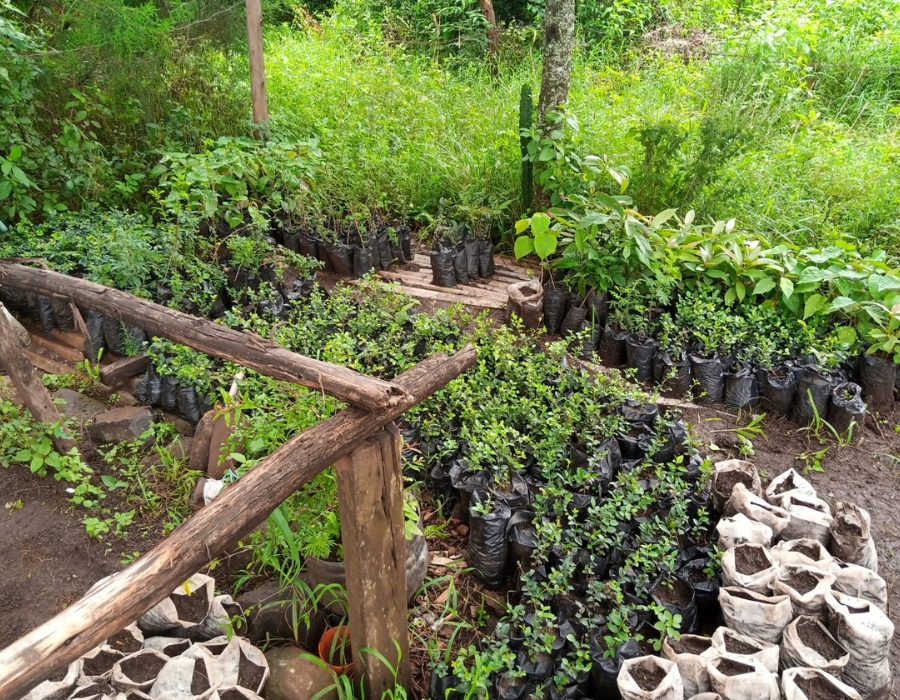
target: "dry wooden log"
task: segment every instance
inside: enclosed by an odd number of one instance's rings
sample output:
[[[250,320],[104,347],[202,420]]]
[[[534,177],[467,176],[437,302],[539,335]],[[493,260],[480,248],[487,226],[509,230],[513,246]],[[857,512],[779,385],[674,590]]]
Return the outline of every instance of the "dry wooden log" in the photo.
[[[330,419],[298,434],[127,568],[98,583],[83,598],[52,619],[0,652],[0,700],[15,700],[62,667],[75,660],[148,610],[204,565],[257,528],[279,504],[310,479],[400,415],[441,388],[474,364],[477,353],[468,345],[450,358],[441,353],[423,361],[394,380],[405,398],[397,404],[375,413],[352,407],[344,409]]]
[[[409,678],[409,651],[406,585],[406,545],[403,500],[403,479],[401,471],[401,437],[395,425],[391,424],[388,429],[362,442],[350,453],[336,462],[337,486],[346,577],[346,587],[355,677],[362,682],[365,697],[379,698],[397,682],[405,687]],[[365,649],[377,650],[389,662],[387,666]]]
[[[140,354],[135,356],[123,358],[106,366],[101,366],[100,371],[101,380],[105,385],[113,386],[125,380],[138,375],[145,371],[151,362],[150,357],[144,354]]]
[[[293,353],[269,340],[253,334],[238,331],[143,300],[127,293],[44,269],[38,269],[0,260],[0,284],[51,297],[71,300],[84,307],[91,308],[120,321],[143,328],[150,334],[167,338],[213,356],[233,361],[266,375],[316,389],[351,404],[370,410],[378,410],[402,404],[410,399],[399,386],[356,372],[350,369]]]
[[[59,413],[30,360],[25,355],[24,350],[12,324],[4,313],[0,313],[0,365],[10,378],[22,402],[37,420],[50,426],[60,421]],[[55,437],[53,442],[59,452],[66,454],[76,445],[70,437]]]

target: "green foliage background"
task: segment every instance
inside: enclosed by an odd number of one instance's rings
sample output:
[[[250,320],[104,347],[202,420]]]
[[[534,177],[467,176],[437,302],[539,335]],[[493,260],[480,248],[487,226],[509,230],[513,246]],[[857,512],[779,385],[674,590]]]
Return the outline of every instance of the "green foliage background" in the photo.
[[[856,237],[867,247],[896,248],[898,237],[898,98],[900,91],[899,1],[753,0],[606,0],[579,4],[579,43],[573,71],[570,106],[581,125],[576,148],[605,157],[631,174],[630,193],[640,211],[694,207],[700,220],[735,217],[744,228],[800,244],[822,244],[838,235]],[[312,215],[365,217],[373,213],[417,219],[422,223],[490,216],[496,233],[507,232],[520,213],[517,96],[523,82],[539,87],[542,2],[498,0],[495,7],[503,31],[495,64],[487,59],[484,21],[474,0],[341,0],[309,3],[265,2],[267,74],[273,137],[285,141],[314,139],[323,151],[313,196],[306,199]],[[27,4],[0,3],[0,221],[5,227],[92,202],[157,214],[159,177],[150,173],[165,154],[201,152],[216,138],[249,136],[249,106],[242,4],[221,0],[66,0]],[[663,26],[670,39],[648,44],[641,34]],[[699,47],[687,57],[678,42]]]

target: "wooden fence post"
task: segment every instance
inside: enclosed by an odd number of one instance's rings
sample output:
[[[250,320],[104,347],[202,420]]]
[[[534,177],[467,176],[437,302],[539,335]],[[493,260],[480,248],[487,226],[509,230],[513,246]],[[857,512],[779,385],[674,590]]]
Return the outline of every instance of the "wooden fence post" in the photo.
[[[48,391],[43,385],[31,362],[25,354],[12,324],[0,309],[0,365],[7,374],[15,387],[18,395],[35,419],[50,426],[60,420],[60,415]],[[73,439],[62,436],[52,439],[59,453],[66,454],[76,445]]]
[[[409,674],[409,655],[406,584],[406,544],[404,523],[400,436],[396,427],[392,422],[385,430],[366,440],[336,463],[337,482],[354,670],[367,698],[378,698],[396,683],[408,688]],[[376,650],[391,664],[390,668],[364,649]]]
[[[265,136],[269,118],[267,108],[263,48],[261,0],[246,0],[246,18],[251,89],[252,114],[254,123],[259,126],[260,133],[257,137]]]

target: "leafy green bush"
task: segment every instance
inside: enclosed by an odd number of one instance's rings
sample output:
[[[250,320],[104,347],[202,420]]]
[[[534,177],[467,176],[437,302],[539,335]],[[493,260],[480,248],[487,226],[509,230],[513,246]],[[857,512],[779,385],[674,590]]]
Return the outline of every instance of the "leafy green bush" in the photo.
[[[316,167],[321,154],[315,140],[302,140],[289,143],[273,141],[262,143],[246,138],[221,137],[214,142],[207,142],[203,150],[197,153],[166,153],[151,175],[159,178],[159,185],[165,192],[162,205],[174,214],[186,211],[197,214],[212,222],[221,218],[233,229],[242,228],[246,224],[257,233],[266,232],[272,217],[310,216],[309,206],[304,206],[306,194],[314,180]]]

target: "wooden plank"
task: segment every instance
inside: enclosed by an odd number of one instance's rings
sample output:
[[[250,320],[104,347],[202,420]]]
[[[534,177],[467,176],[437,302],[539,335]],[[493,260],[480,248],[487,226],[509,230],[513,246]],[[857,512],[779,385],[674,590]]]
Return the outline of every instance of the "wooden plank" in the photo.
[[[246,0],[246,19],[251,90],[252,113],[253,123],[260,125],[268,124],[269,119],[267,107],[263,47],[261,0]]]
[[[74,372],[75,368],[71,366],[61,363],[41,354],[36,348],[32,347],[22,348],[26,356],[33,366],[47,373],[59,376],[66,375],[70,375]]]
[[[0,260],[0,284],[56,298],[66,299],[126,323],[144,328],[149,334],[167,338],[213,356],[233,361],[268,376],[300,384],[323,392],[348,403],[372,410],[398,405],[408,399],[397,386],[343,367],[299,355],[255,334],[237,331],[201,318],[191,316],[89,281],[66,276],[49,270],[32,268]]]
[[[63,343],[52,335],[46,335],[32,326],[31,333],[32,344],[44,350],[51,355],[51,359],[58,359],[75,365],[85,359],[80,349],[76,350],[67,344]]]
[[[477,352],[470,345],[450,357],[439,353],[398,376],[395,381],[407,398],[379,412],[369,412],[353,406],[340,411],[330,419],[300,433],[242,477],[130,566],[95,585],[87,594],[58,615],[0,652],[0,700],[15,700],[26,694],[30,689],[136,619],[210,561],[261,525],[276,507],[309,480],[381,428],[441,388],[474,364]]]
[[[400,457],[400,433],[391,423],[387,429],[363,442],[349,454],[336,462],[338,496],[340,507],[341,534],[346,572],[346,585],[354,667],[354,672],[367,698],[379,698],[396,683],[407,688],[409,676],[409,650],[406,591],[406,547],[403,506],[403,488]],[[374,649],[388,661],[388,666],[363,649]]]
[[[479,297],[492,298],[505,303],[508,295],[504,294],[501,295],[493,290],[489,290],[472,286],[464,285],[454,288],[449,288],[437,286],[425,281],[421,278],[410,273],[404,273],[384,272],[377,273],[383,278],[394,281],[398,281],[408,286],[414,286],[423,289],[429,289],[434,291],[466,297],[470,297],[474,296]]]
[[[105,366],[101,366],[100,371],[101,381],[109,386],[113,386],[125,380],[143,373],[151,363],[150,357],[144,354],[140,354],[135,356],[124,358]]]
[[[19,397],[35,419],[45,424],[52,425],[60,422],[60,415],[48,391],[43,385],[38,374],[24,352],[20,341],[11,322],[4,313],[0,313],[0,365],[9,377]],[[75,447],[74,440],[68,437],[55,437],[53,442],[59,452],[66,454]],[[4,665],[0,664],[0,670]]]
[[[399,286],[399,290],[404,293],[415,298],[428,300],[439,301],[453,304],[457,303],[484,308],[499,309],[505,308],[506,302],[501,302],[497,300],[485,298],[481,299],[471,296],[461,296],[412,286],[402,285],[398,283],[392,283]],[[352,284],[359,284],[358,280],[347,280]]]

